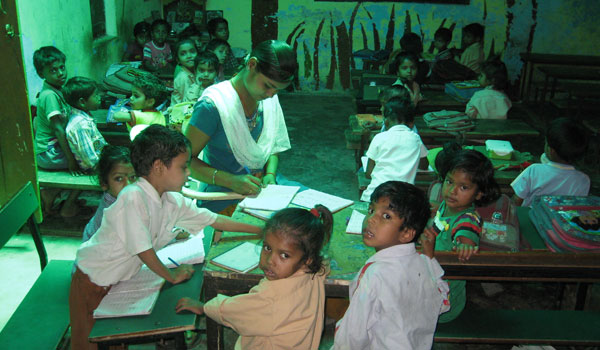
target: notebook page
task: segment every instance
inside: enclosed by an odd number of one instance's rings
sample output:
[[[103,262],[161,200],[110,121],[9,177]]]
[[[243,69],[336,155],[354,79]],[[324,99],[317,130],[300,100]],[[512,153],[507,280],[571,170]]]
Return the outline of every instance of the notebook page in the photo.
[[[143,315],[150,314],[155,304],[160,292],[159,288],[154,290],[144,290],[132,291],[125,293],[110,293],[105,296],[93,314],[94,318],[104,318],[128,316]]]
[[[346,233],[355,234],[362,234],[362,226],[364,219],[366,215],[356,210],[353,210],[350,218],[347,225],[346,229]]]
[[[332,195],[312,189],[308,189],[297,194],[294,198],[292,203],[306,208],[313,208],[315,205],[320,204],[326,206],[332,213],[340,210],[354,203],[353,201]]]
[[[258,266],[260,257],[261,247],[255,244],[249,242],[245,242],[214,258],[211,262],[218,266],[240,272],[246,272],[251,270]]]
[[[111,288],[108,294],[125,293],[142,290],[159,290],[162,286],[164,284],[165,280],[152,271],[146,266],[144,265],[137,274],[130,279],[129,280],[121,281],[115,285]]]
[[[300,187],[298,186],[293,186],[275,185],[271,184],[264,188],[255,198],[247,197],[239,203],[239,207],[246,208],[277,211],[287,207]]]
[[[174,268],[176,265],[169,260],[169,257],[179,264],[195,264],[204,262],[205,253],[203,240],[204,234],[201,232],[195,235],[191,235],[189,239],[183,241],[179,241],[164,247],[157,252],[158,257],[164,265],[170,268]]]

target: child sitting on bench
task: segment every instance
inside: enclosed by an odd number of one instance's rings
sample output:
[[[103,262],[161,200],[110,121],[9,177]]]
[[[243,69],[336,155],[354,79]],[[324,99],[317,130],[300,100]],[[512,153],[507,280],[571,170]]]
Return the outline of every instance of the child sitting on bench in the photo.
[[[171,65],[173,61],[172,52],[169,43],[166,42],[170,29],[169,23],[163,19],[155,19],[151,26],[151,40],[145,44],[143,51],[143,68],[148,71],[153,72],[159,71],[169,67],[173,68]]]
[[[66,101],[72,106],[71,116],[66,128],[67,139],[71,150],[81,169],[87,173],[91,172],[95,167],[99,160],[100,153],[107,143],[102,135],[99,131],[94,120],[88,113],[99,108],[101,100],[96,82],[90,79],[83,77],[73,77],[67,81],[62,90]]]
[[[191,146],[189,140],[180,133],[159,125],[151,125],[142,131],[133,141],[131,149],[131,158],[135,171],[139,178],[135,183],[122,189],[114,204],[104,211],[104,218],[100,227],[90,240],[82,244],[76,254],[76,270],[72,278],[69,299],[72,349],[94,348],[87,338],[94,324],[93,312],[112,286],[135,275],[144,263],[159,276],[174,284],[183,282],[190,278],[195,270],[191,265],[183,264],[174,269],[169,269],[158,259],[156,252],[172,240],[178,234],[172,230],[176,226],[196,234],[209,224],[217,230],[257,233],[261,231],[260,227],[242,223],[197,207],[192,200],[184,197],[180,192],[190,173],[189,167]]]
[[[541,195],[562,195],[587,196],[590,188],[590,178],[584,173],[575,169],[573,163],[584,154],[587,148],[588,138],[584,128],[578,123],[568,118],[558,118],[551,122],[546,133],[546,141],[541,164],[534,164],[526,168],[511,184],[515,194],[512,198],[517,205],[530,206],[533,197]]]
[[[375,135],[366,153],[368,159],[365,174],[366,178],[373,179],[361,197],[361,201],[368,201],[375,188],[386,181],[397,180],[414,183],[420,159],[427,155],[427,150],[418,134],[412,130],[414,122],[415,110],[409,98],[394,97],[387,102],[384,107],[384,123],[387,130]]]
[[[33,57],[34,65],[37,73],[44,81],[43,87],[37,98],[37,114],[34,120],[35,132],[35,145],[36,161],[39,168],[53,170],[68,169],[72,175],[79,175],[81,170],[68,144],[65,130],[71,111],[70,107],[64,98],[61,89],[67,79],[67,71],[65,66],[66,56],[54,46],[45,46],[35,51]],[[72,217],[78,214],[79,208],[76,201],[80,191],[70,191],[60,210],[60,216],[65,217]],[[53,214],[52,206],[61,189],[54,188],[50,189],[46,188],[41,190],[42,208],[46,214]]]
[[[471,98],[467,104],[465,112],[470,118],[485,119],[507,119],[507,114],[512,105],[510,99],[504,92],[508,85],[508,76],[505,64],[499,60],[491,60],[483,63],[478,79],[481,87],[485,89],[476,92]]]
[[[424,193],[413,185],[398,181],[390,181],[377,186],[370,199],[369,211],[363,222],[363,241],[366,246],[375,248],[376,253],[370,257],[351,283],[349,288],[350,304],[345,314],[336,327],[334,349],[430,349],[439,314],[448,310],[448,284],[442,278],[444,272],[438,262],[433,258],[434,248],[434,240],[423,240],[423,255],[416,251],[415,244],[421,235],[430,215],[430,206]]]
[[[165,116],[155,108],[168,98],[168,93],[164,84],[160,79],[150,74],[144,74],[136,77],[132,85],[132,94],[129,101],[132,110],[128,112],[115,112],[114,119],[121,122],[125,122],[129,131],[132,127],[139,124],[149,125],[154,124],[166,125]]]

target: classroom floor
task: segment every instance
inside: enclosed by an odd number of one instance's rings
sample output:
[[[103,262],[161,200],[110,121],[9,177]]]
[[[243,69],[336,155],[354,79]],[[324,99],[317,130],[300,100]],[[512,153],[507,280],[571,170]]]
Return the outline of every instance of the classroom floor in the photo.
[[[292,180],[298,181],[312,188],[358,201],[358,194],[353,151],[346,149],[344,131],[348,126],[348,115],[355,113],[355,105],[351,96],[344,94],[316,94],[300,93],[290,94],[282,93],[280,98],[291,140],[292,149],[281,155],[280,171]],[[0,251],[0,326],[1,330],[40,273],[39,262],[31,237],[26,233],[15,235]],[[512,283],[494,284],[468,283],[468,307],[491,308],[553,308],[558,284],[544,283]],[[88,219],[77,217],[68,221],[55,218],[45,220],[41,227],[49,259],[73,259],[81,238],[82,231]],[[541,128],[545,123],[544,117],[535,113],[536,109],[515,105],[530,125]],[[451,344],[436,344],[435,349],[510,349],[512,346],[498,346]],[[538,156],[543,150],[543,138],[532,140],[524,140],[520,145],[514,145],[516,149],[529,151]],[[600,311],[600,286],[595,285],[588,297],[587,308]],[[190,349],[206,349],[205,334],[190,338]],[[567,285],[563,307],[573,307],[575,285]],[[130,349],[173,349],[173,343],[131,346]],[[333,327],[327,327],[320,349],[328,349],[332,343]],[[237,335],[232,332],[226,332],[226,349],[232,349]],[[93,193],[85,196],[89,206],[96,203]],[[598,181],[593,180],[595,185],[591,193],[598,194]],[[559,349],[571,349],[568,347],[555,347]]]

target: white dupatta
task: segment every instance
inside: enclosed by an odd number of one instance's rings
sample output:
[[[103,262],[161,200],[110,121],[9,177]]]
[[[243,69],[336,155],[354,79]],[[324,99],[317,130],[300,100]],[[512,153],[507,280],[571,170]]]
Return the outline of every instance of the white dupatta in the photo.
[[[283,113],[277,95],[259,102],[262,106],[263,116],[263,126],[257,142],[253,139],[247,124],[241,100],[230,81],[225,81],[206,88],[199,100],[210,100],[218,110],[223,127],[234,156],[238,163],[251,169],[259,169],[263,168],[269,157],[273,154],[285,151],[291,148]]]

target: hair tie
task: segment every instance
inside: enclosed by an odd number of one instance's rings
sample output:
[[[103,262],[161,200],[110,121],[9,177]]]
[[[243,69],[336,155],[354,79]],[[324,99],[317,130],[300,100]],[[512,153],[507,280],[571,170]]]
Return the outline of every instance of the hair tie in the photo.
[[[320,218],[320,215],[317,209],[316,208],[312,208],[311,210],[310,208],[310,213],[316,217],[316,218]]]

